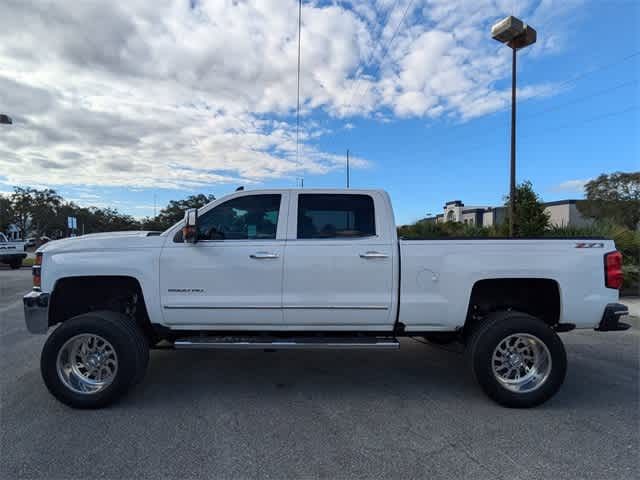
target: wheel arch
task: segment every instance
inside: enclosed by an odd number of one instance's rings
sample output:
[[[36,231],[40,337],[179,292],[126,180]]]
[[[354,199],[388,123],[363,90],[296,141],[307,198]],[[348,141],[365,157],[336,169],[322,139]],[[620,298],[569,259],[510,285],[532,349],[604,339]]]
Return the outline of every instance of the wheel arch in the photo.
[[[560,320],[561,312],[561,296],[560,285],[555,279],[540,277],[532,277],[528,278],[493,278],[479,280],[473,284],[470,296],[465,323],[465,330],[476,323],[478,319],[483,318],[494,312],[512,310],[524,312],[543,320],[548,326],[556,326]]]
[[[100,310],[109,310],[127,314],[133,318],[148,338],[153,338],[154,330],[151,324],[144,294],[140,281],[134,277],[125,275],[97,275],[93,276],[70,276],[57,279],[51,294],[49,309],[49,326],[57,324],[84,313]]]

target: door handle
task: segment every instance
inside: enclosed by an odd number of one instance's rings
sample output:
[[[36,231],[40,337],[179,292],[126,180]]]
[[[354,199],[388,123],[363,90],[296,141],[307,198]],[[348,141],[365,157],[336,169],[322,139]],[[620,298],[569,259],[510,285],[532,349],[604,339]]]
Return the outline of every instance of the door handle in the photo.
[[[255,253],[250,255],[250,258],[255,259],[275,259],[279,258],[279,255],[274,253],[266,252],[257,252]]]
[[[369,252],[362,253],[359,255],[361,258],[368,259],[379,259],[388,258],[388,255],[386,254],[374,251],[367,251]]]

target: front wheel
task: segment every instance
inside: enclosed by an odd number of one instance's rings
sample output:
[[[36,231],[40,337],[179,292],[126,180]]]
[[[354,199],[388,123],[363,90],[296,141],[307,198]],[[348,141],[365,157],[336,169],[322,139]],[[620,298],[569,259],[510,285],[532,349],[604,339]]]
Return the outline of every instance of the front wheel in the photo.
[[[518,312],[498,312],[487,317],[472,334],[468,346],[469,359],[474,376],[487,395],[503,406],[518,408],[529,408],[543,403],[556,393],[564,381],[567,366],[565,350],[561,340],[554,330],[542,321],[530,315]]]
[[[21,268],[22,264],[22,260],[21,260],[17,262],[11,262],[9,265],[11,269],[17,269]]]
[[[147,340],[133,319],[119,313],[108,311],[97,311],[80,315],[66,321],[54,330],[45,343],[41,358],[41,373],[46,386],[57,399],[74,408],[100,408],[115,401],[125,394],[127,390],[141,379],[147,366],[149,351]]]

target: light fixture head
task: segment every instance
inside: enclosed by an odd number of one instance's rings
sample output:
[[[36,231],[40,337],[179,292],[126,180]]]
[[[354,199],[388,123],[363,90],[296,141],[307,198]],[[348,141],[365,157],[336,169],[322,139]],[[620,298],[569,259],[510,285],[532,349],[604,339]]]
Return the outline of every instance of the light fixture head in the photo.
[[[503,43],[507,43],[523,33],[525,29],[525,24],[519,19],[513,16],[509,16],[494,24],[491,29],[492,38]]]
[[[525,24],[524,32],[520,35],[512,39],[508,44],[511,48],[520,49],[528,46],[536,42],[537,36],[537,31],[530,26]]]

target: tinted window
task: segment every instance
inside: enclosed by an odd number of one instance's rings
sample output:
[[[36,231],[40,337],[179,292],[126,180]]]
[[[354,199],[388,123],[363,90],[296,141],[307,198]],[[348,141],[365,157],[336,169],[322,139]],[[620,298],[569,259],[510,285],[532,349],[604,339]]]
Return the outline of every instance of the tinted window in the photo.
[[[375,235],[375,225],[373,199],[366,195],[301,194],[298,198],[298,225],[297,238],[303,239],[316,238],[337,238],[370,236]]]
[[[280,205],[280,195],[255,195],[236,198],[220,204],[198,218],[198,240],[230,240],[263,239],[275,239]]]

